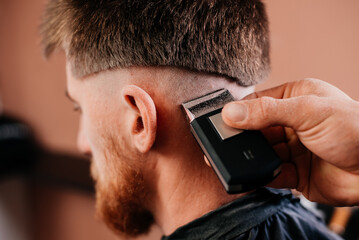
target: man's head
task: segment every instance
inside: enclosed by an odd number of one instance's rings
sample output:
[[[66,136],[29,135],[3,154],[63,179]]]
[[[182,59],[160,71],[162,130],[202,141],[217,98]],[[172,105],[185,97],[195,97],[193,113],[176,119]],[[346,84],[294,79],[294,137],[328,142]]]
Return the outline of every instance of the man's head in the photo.
[[[169,66],[210,73],[219,74],[234,79],[243,86],[253,85],[266,78],[269,68],[269,47],[267,21],[263,5],[260,1],[236,0],[225,1],[213,0],[188,1],[178,0],[149,1],[129,0],[91,0],[52,0],[49,5],[45,15],[43,27],[43,41],[45,48],[45,54],[49,55],[57,46],[65,48],[67,55],[73,66],[73,72],[78,77],[113,68],[135,66]]]
[[[263,4],[258,1],[228,1],[212,0],[190,1],[166,0],[162,1],[80,0],[52,0],[48,6],[42,27],[45,54],[49,55],[55,48],[63,48],[67,58],[67,83],[69,95],[81,110],[81,124],[78,141],[80,149],[93,157],[93,175],[96,181],[98,211],[101,217],[114,229],[125,234],[134,235],[146,232],[154,221],[160,222],[165,210],[160,207],[173,200],[175,195],[196,196],[188,185],[219,187],[213,173],[203,165],[203,155],[190,134],[188,126],[180,108],[181,103],[219,88],[228,88],[237,99],[252,91],[248,87],[265,79],[269,70],[269,49],[267,20]],[[185,194],[178,189],[187,189]],[[192,200],[180,199],[184,202]]]

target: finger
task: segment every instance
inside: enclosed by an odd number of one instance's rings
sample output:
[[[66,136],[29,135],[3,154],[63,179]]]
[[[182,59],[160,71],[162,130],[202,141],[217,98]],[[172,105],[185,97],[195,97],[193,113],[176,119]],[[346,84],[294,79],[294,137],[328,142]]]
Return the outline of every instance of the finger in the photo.
[[[290,128],[286,130],[287,134],[286,133],[287,139],[287,141],[286,141],[289,151],[290,151],[293,158],[307,154],[308,150],[303,144],[295,133],[289,133],[291,132],[295,132]]]
[[[284,162],[288,162],[291,161],[291,155],[290,150],[286,143],[280,143],[273,146],[272,147],[277,154],[280,159]]]
[[[311,78],[307,78],[302,80],[290,82],[268,89],[256,92],[246,96],[241,100],[248,100],[262,97],[266,96],[278,99],[282,99],[310,94],[320,96],[324,96],[337,95],[340,91],[342,95],[343,94],[340,90],[333,86],[321,80]]]
[[[325,119],[330,115],[330,111],[322,111],[329,107],[322,100],[321,98],[313,95],[307,95],[293,98],[283,99],[277,99],[270,97],[263,97],[251,100],[237,101],[226,104],[222,111],[222,117],[225,123],[234,128],[247,129],[263,129],[272,126],[280,125],[292,128],[296,130],[307,129],[311,128]]]
[[[255,92],[246,96],[242,99],[240,100],[249,100],[266,96],[272,97],[277,99],[281,99],[284,97],[284,93],[289,90],[287,89],[290,87],[290,83],[286,83],[272,88],[260,91]]]
[[[272,182],[267,185],[267,187],[278,188],[285,188],[296,189],[298,184],[298,180],[297,171],[295,166],[296,165],[291,162],[287,162],[282,164],[280,173]]]
[[[266,128],[261,130],[263,134],[266,138],[270,145],[274,145],[279,143],[284,142],[287,140],[284,128],[281,126],[274,126],[276,127],[272,127]]]

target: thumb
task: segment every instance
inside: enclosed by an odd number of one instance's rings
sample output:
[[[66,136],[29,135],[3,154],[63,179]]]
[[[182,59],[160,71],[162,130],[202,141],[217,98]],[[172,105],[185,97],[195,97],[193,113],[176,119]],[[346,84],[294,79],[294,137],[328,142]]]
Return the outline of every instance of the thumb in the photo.
[[[317,100],[312,98],[316,96],[303,96],[284,99],[279,99],[266,96],[249,100],[237,101],[226,104],[222,111],[222,117],[225,123],[231,127],[243,129],[263,129],[270,126],[279,125],[289,127],[299,131],[305,122],[306,127],[310,127],[311,123],[307,121],[317,114],[312,103]]]

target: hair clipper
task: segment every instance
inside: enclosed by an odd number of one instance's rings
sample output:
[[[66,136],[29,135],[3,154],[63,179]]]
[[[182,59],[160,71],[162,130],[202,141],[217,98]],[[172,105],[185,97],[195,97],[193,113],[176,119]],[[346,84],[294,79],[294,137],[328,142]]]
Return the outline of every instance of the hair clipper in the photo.
[[[227,192],[231,194],[245,192],[265,185],[270,182],[280,173],[281,161],[267,141],[261,131],[243,130],[232,128],[225,124],[222,119],[221,113],[223,106],[227,103],[235,100],[228,90],[224,89],[220,89],[182,104],[190,123],[191,131],[211,165]]]

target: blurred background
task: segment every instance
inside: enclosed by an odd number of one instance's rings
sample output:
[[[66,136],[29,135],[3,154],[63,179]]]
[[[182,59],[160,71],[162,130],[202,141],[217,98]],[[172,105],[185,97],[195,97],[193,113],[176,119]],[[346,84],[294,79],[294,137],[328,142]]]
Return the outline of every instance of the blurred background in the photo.
[[[106,240],[119,239],[94,217],[94,197],[93,184],[89,176],[89,162],[81,157],[76,148],[76,136],[78,124],[78,115],[72,111],[73,105],[65,98],[65,68],[64,55],[60,53],[54,54],[48,62],[42,56],[38,27],[45,2],[44,0],[0,0],[0,163],[0,240],[60,240],[99,239]],[[359,0],[336,1],[332,0],[270,0],[265,0],[270,20],[272,73],[266,82],[259,85],[257,89],[263,89],[289,81],[310,77],[322,79],[340,88],[354,99],[359,100]],[[351,208],[332,209],[325,206],[319,206],[320,213],[326,213],[327,224],[348,239],[359,239],[358,226],[358,210]],[[150,236],[145,236],[138,239],[159,239],[159,231],[155,228]]]

